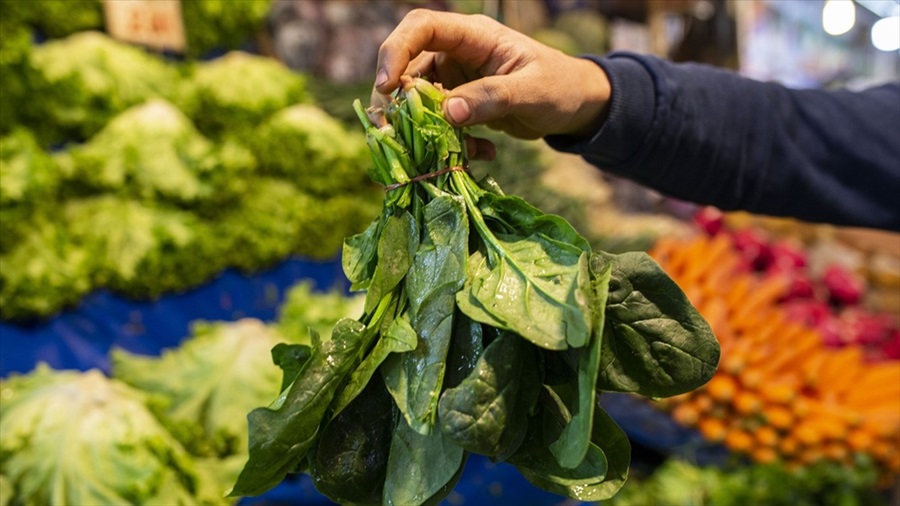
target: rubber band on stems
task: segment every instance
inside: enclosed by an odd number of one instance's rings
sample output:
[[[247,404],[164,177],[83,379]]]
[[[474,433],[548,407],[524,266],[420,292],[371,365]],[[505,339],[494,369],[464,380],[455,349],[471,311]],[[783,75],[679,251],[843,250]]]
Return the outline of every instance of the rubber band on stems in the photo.
[[[385,191],[392,191],[417,182],[435,178],[441,175],[458,171],[468,171],[467,167],[461,166],[452,166],[436,171],[419,175],[412,178],[405,182],[392,184],[384,186]]]

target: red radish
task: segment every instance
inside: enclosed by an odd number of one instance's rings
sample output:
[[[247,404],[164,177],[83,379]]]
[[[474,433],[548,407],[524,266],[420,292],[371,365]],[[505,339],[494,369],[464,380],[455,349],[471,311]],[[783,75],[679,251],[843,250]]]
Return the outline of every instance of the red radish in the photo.
[[[773,259],[772,265],[781,268],[803,268],[808,264],[806,253],[799,247],[787,241],[779,241],[772,244],[770,248]]]
[[[845,305],[853,305],[859,302],[865,289],[863,279],[838,265],[832,265],[827,267],[822,277],[822,281],[827,289],[831,301],[838,304]]]
[[[764,270],[772,263],[772,253],[766,237],[760,232],[749,228],[733,232],[732,238],[737,249],[748,261],[755,270]]]
[[[900,360],[900,329],[893,329],[893,330],[890,336],[881,347],[881,350],[885,357],[890,360]]]
[[[695,213],[694,218],[695,223],[709,235],[713,236],[720,232],[724,226],[724,214],[719,210],[713,207],[703,207]]]

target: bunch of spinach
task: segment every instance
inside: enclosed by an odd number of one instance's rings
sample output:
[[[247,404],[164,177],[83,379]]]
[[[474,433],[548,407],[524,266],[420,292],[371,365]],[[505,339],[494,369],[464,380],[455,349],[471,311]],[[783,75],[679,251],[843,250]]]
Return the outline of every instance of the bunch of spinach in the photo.
[[[275,403],[249,413],[249,459],[230,494],[254,496],[278,484],[288,473],[309,471],[320,491],[339,503],[416,505],[439,500],[452,489],[470,452],[513,464],[535,486],[569,497],[592,502],[613,496],[625,483],[630,459],[629,439],[597,403],[600,390],[632,392],[651,397],[670,396],[697,388],[714,374],[720,352],[711,329],[679,289],[645,253],[610,254],[596,251],[561,217],[545,214],[518,197],[505,195],[490,178],[477,183],[465,170],[464,131],[452,127],[441,115],[442,90],[423,79],[408,79],[382,110],[364,110],[358,99],[353,106],[365,128],[373,162],[369,176],[387,187],[382,214],[362,233],[345,239],[343,268],[354,289],[366,292],[364,313],[358,320],[342,319],[328,336],[311,335],[311,345],[274,349],[275,361],[285,370],[285,388]]]

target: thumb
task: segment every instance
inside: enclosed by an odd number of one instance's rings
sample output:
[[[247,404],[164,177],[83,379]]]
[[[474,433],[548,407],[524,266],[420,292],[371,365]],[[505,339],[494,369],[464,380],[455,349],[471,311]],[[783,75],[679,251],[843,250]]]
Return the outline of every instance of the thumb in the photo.
[[[512,96],[509,76],[504,75],[482,78],[463,84],[452,89],[443,105],[444,114],[450,122],[456,126],[464,126],[485,123],[502,118],[508,114],[512,105]]]

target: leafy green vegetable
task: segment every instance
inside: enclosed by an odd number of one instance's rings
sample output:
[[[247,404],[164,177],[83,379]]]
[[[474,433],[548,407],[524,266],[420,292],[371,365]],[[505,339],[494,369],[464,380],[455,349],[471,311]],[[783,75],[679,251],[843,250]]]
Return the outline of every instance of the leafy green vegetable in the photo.
[[[326,112],[311,104],[298,104],[280,110],[261,123],[247,142],[259,162],[260,170],[265,174],[290,180],[311,194],[328,196],[344,192],[353,192],[368,186],[369,182],[365,169],[365,161],[368,155],[364,137],[357,132],[349,130]]]
[[[381,381],[373,381],[368,383],[364,391],[339,414],[326,425],[318,439],[315,455],[310,458],[310,473],[318,490],[336,502],[343,504],[377,504],[381,502],[395,421],[394,410],[391,399]],[[364,418],[368,422],[360,425],[359,420]]]
[[[151,392],[165,400],[163,405],[157,404],[163,421],[176,437],[195,455],[223,457],[238,454],[246,456],[246,412],[278,395],[281,377],[277,370],[267,367],[271,362],[270,350],[285,340],[272,328],[255,319],[243,319],[229,323],[194,322],[191,336],[177,348],[164,351],[161,357],[151,357],[132,354],[120,349],[112,350],[111,355],[114,377],[144,391]]]
[[[849,465],[823,460],[804,468],[791,470],[779,463],[760,465],[730,464],[722,468],[696,466],[676,458],[670,458],[653,472],[648,478],[632,482],[608,503],[612,506],[644,506],[648,504],[662,504],[676,506],[736,506],[750,504],[762,504],[774,506],[885,506],[890,503],[885,494],[879,493],[876,487],[878,470],[870,460],[860,457]]]
[[[363,325],[350,319],[342,319],[336,326],[329,341],[314,344],[312,355],[293,383],[282,395],[273,408],[256,408],[248,414],[249,430],[249,459],[229,495],[234,496],[259,494],[277,484],[304,460],[319,431],[319,424],[333,397],[338,386],[349,372],[362,341]]]
[[[47,90],[41,90],[42,104],[39,117],[29,118],[26,124],[36,132],[41,140],[46,142],[83,141],[99,130],[115,115],[130,107],[152,98],[175,99],[177,94],[178,72],[174,66],[168,65],[160,58],[136,47],[118,42],[98,32],[80,32],[63,39],[52,40],[33,49],[31,59],[36,70],[47,84]]]
[[[44,365],[26,375],[16,375],[0,382],[3,401],[0,411],[0,464],[14,494],[9,500],[13,504],[158,504],[177,505],[226,503],[220,496],[198,497],[199,479],[193,463],[183,448],[159,423],[145,406],[142,394],[121,382],[108,379],[100,372],[52,371]]]
[[[0,138],[0,253],[6,253],[27,234],[33,223],[53,213],[62,176],[60,169],[51,157],[41,148],[28,130],[16,129],[10,135]]]
[[[708,324],[694,308],[681,290],[647,254],[634,252],[617,255],[597,252],[591,260],[592,268],[599,269],[611,264],[612,269],[606,315],[609,337],[605,339],[600,367],[601,373],[599,385],[603,390],[633,392],[650,397],[667,397],[690,391],[706,383],[715,372],[719,358],[719,346]]]
[[[230,143],[226,154],[198,132],[187,117],[170,103],[162,100],[152,100],[117,115],[96,135],[85,144],[74,147],[69,151],[78,184],[86,186],[93,190],[112,191],[127,194],[143,201],[159,200],[182,206],[217,208],[233,201],[244,189],[244,180],[254,169],[255,161],[249,152]]]
[[[517,336],[509,333],[503,333],[486,348],[468,377],[458,386],[445,390],[440,399],[439,412],[442,425],[441,430],[458,445],[468,451],[502,459],[515,451],[523,440],[527,426],[527,418],[537,399],[541,384],[541,379],[535,350]]]
[[[208,225],[190,213],[180,210],[148,207],[136,201],[110,196],[71,200],[65,204],[64,215],[72,242],[81,246],[91,254],[95,286],[107,286],[119,291],[145,298],[157,296],[164,292],[207,281],[224,266],[210,242],[212,235]]]
[[[201,57],[214,50],[221,49],[236,49],[253,41],[255,36],[264,28],[264,22],[272,4],[271,0],[242,0],[238,2],[227,0],[185,0],[181,6],[187,39],[187,56],[192,57]]]
[[[233,493],[258,493],[272,486],[287,473],[303,470],[302,455],[316,446],[314,475],[326,475],[322,485],[332,497],[345,501],[373,502],[378,485],[383,482],[382,503],[414,506],[442,500],[454,484],[470,451],[515,464],[526,478],[539,487],[573,499],[596,501],[612,497],[626,481],[631,453],[626,436],[597,404],[597,392],[610,377],[605,367],[626,372],[638,391],[661,394],[701,385],[706,380],[715,366],[718,345],[702,319],[668,277],[631,258],[592,252],[589,243],[562,218],[545,214],[519,198],[505,195],[491,179],[476,183],[465,169],[464,131],[452,128],[441,115],[442,91],[425,80],[408,78],[383,111],[364,110],[358,100],[353,107],[365,129],[372,162],[369,177],[386,188],[381,214],[363,231],[345,239],[342,265],[353,289],[367,291],[364,312],[355,322],[354,351],[329,362],[337,372],[327,377],[316,369],[316,351],[287,392],[276,399],[272,409],[251,412],[251,457]],[[369,418],[354,412],[383,380],[397,413],[384,473],[380,465],[367,475],[353,447],[381,459],[384,450],[357,446],[357,435],[366,432]],[[679,344],[682,362],[660,361],[661,353],[624,357],[606,353],[624,346],[653,348],[657,341]],[[324,466],[331,462],[360,495],[345,496]],[[320,393],[314,400],[291,401],[297,391]],[[333,335],[344,333],[351,319],[338,323]],[[651,314],[645,306],[631,303],[636,298],[653,303]]]
[[[305,280],[295,284],[286,292],[284,301],[279,308],[276,329],[290,341],[296,343],[311,344],[309,336],[311,330],[319,335],[330,335],[331,330],[338,321],[343,318],[355,318],[363,313],[364,295],[347,295],[335,288],[325,291],[316,291],[311,281]]]
[[[38,316],[49,316],[62,308],[76,303],[92,288],[93,262],[87,249],[71,242],[71,235],[60,222],[42,221],[31,223],[31,228],[11,251],[0,257],[0,317],[5,320],[28,320]]]
[[[424,504],[430,500],[441,498],[448,493],[457,479],[466,459],[466,455],[462,448],[452,443],[450,439],[440,431],[425,435],[415,431],[401,419],[397,424],[393,435],[387,467],[382,504],[401,506],[416,504]]]
[[[181,106],[203,134],[218,139],[230,133],[239,137],[252,134],[257,125],[274,113],[294,104],[307,101],[304,77],[292,71],[276,60],[239,51],[233,51],[222,57],[197,64],[195,71],[186,84]],[[229,2],[228,9],[234,7]]]

